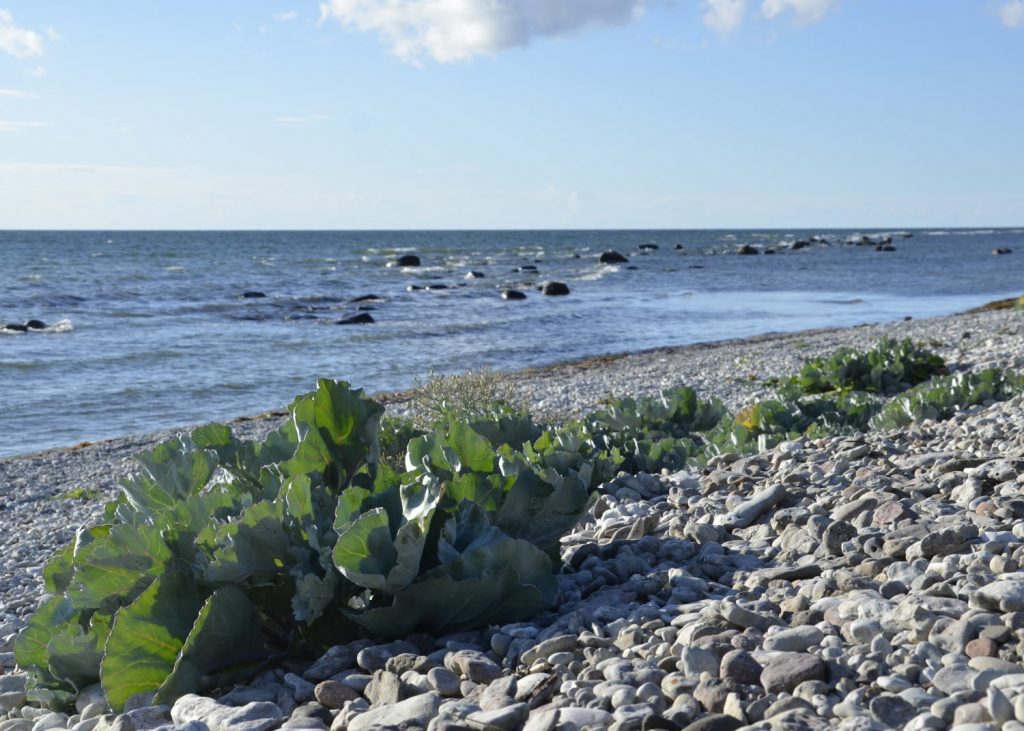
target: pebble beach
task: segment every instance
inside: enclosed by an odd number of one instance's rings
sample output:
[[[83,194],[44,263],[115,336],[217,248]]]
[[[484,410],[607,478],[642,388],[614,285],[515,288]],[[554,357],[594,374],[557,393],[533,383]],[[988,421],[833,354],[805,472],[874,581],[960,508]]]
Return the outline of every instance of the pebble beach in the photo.
[[[187,694],[171,706],[153,706],[138,696],[120,716],[110,713],[98,688],[84,690],[70,715],[24,705],[25,676],[13,664],[13,640],[42,596],[41,569],[50,552],[72,540],[77,527],[96,522],[138,452],[175,432],[128,437],[0,460],[0,727],[0,731],[217,729],[473,729],[479,731],[602,729],[887,729],[1024,730],[1024,432],[1024,399],[965,409],[948,421],[920,423],[899,431],[786,442],[756,456],[718,456],[700,473],[622,475],[600,487],[601,497],[563,544],[558,609],[525,622],[443,637],[416,636],[379,646],[366,641],[335,646],[308,667],[268,670],[251,682],[210,698]],[[1024,367],[1024,319],[1010,309],[685,346],[583,360],[508,374],[521,401],[542,419],[579,417],[610,396],[643,395],[680,384],[721,400],[732,410],[771,395],[770,379],[795,373],[804,361],[844,346],[868,348],[883,336],[914,338],[943,357],[951,371]],[[241,436],[258,437],[280,424],[276,411],[231,423]],[[384,394],[381,399],[397,414],[408,408],[407,394]]]

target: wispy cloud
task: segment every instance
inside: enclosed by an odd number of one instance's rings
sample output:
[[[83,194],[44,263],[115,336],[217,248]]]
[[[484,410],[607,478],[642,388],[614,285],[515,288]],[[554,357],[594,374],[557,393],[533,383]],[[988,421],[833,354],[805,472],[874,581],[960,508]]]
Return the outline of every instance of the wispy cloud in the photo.
[[[10,55],[21,58],[39,56],[44,53],[44,41],[43,34],[16,26],[13,17],[9,10],[0,8],[0,50]]]
[[[332,118],[328,115],[314,114],[313,115],[295,116],[280,116],[273,119],[273,123],[280,126],[289,126],[293,127],[306,126],[323,122],[328,121]]]
[[[426,55],[441,63],[462,61],[481,55],[490,55],[505,49],[529,44],[535,38],[563,35],[593,25],[628,23],[643,12],[646,0],[388,0],[330,0],[320,5],[320,23],[333,18],[344,26],[358,31],[377,33],[389,44],[393,53],[404,61],[417,62]]]
[[[36,94],[22,90],[9,88],[0,88],[0,98],[14,98],[25,99],[38,98]]]
[[[43,128],[52,126],[49,122],[29,121],[13,121],[0,119],[0,132],[18,132],[31,129]]]
[[[704,0],[704,13],[702,17],[704,23],[720,34],[726,35],[734,31],[742,22],[746,12],[747,0]]]
[[[809,24],[818,22],[833,8],[838,4],[839,0],[764,0],[761,7],[762,13],[766,18],[772,19],[787,13],[791,13],[798,23]]]
[[[1009,28],[1016,28],[1024,24],[1024,0],[1007,0],[996,8],[996,14],[1003,25]]]
[[[38,78],[45,76],[47,72],[46,68],[42,66],[37,66],[27,71],[28,75]]]
[[[297,19],[299,15],[297,11],[283,11],[274,13],[273,17],[275,21],[284,23],[285,22],[289,22]]]

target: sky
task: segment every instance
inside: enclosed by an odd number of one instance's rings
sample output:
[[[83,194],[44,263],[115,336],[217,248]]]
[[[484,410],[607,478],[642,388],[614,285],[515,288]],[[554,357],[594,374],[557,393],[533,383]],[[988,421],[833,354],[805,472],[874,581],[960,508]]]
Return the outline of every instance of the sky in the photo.
[[[1024,226],[1024,0],[232,0],[141,3],[136,0],[0,0],[0,229],[287,229],[766,228]]]

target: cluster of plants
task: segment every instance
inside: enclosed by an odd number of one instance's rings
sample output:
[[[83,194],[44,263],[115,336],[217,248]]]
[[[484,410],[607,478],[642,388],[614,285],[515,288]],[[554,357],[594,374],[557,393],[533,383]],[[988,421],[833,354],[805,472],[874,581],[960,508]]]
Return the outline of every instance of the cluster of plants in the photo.
[[[620,472],[657,471],[701,464],[722,452],[751,452],[800,435],[820,436],[898,427],[915,420],[943,418],[966,406],[1010,397],[1024,390],[1022,377],[998,370],[944,376],[942,360],[908,342],[884,341],[867,353],[842,350],[832,358],[814,362],[780,388],[778,398],[755,404],[733,415],[716,399],[704,400],[685,386],[646,398],[616,400],[582,419],[556,426],[537,424],[527,412],[487,397],[486,385],[446,383],[431,423],[384,416],[382,407],[342,382],[320,381],[315,392],[296,398],[284,425],[259,442],[239,441],[226,426],[210,425],[164,443],[139,456],[140,471],[124,483],[121,497],[107,505],[103,524],[79,531],[73,543],[54,555],[43,571],[47,598],[16,643],[16,662],[33,675],[32,699],[54,706],[68,705],[82,687],[99,681],[115,710],[138,692],[155,692],[158,703],[239,680],[285,658],[307,656],[364,632],[383,639],[420,631],[439,633],[523,619],[554,606],[559,542],[584,513],[598,486]],[[919,383],[888,401],[881,395],[910,382]]]
[[[48,599],[33,616],[16,644],[16,661],[33,676],[32,699],[54,706],[68,705],[80,689],[99,680],[112,707],[119,710],[137,692],[155,692],[158,702],[239,680],[284,657],[311,653],[364,631],[379,637],[401,636],[417,629],[439,633],[525,618],[553,605],[557,590],[554,569],[559,538],[572,528],[586,509],[591,483],[590,466],[579,453],[565,454],[556,442],[523,451],[504,443],[503,429],[517,436],[529,425],[497,413],[478,433],[469,423],[452,421],[422,435],[392,427],[390,448],[407,435],[401,473],[380,461],[382,407],[342,382],[320,381],[315,392],[295,399],[285,424],[261,442],[240,441],[225,426],[211,425],[164,443],[139,456],[140,471],[123,485],[123,494],[106,507],[104,524],[80,531],[73,543],[54,555],[43,571]]]
[[[852,392],[859,391],[889,395],[897,393],[945,372],[945,364],[942,358],[916,344],[909,338],[900,341],[887,337],[882,339],[871,350],[861,351],[846,347],[838,349],[830,357],[811,360],[803,366],[799,374],[785,382],[781,391],[790,396],[836,392]]]

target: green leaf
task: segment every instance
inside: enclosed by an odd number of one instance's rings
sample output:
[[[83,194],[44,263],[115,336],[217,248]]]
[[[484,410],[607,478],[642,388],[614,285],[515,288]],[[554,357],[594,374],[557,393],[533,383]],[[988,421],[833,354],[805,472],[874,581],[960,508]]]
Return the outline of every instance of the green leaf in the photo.
[[[448,427],[447,444],[458,455],[458,464],[452,464],[456,471],[463,472],[491,473],[495,466],[496,454],[490,443],[483,437],[478,434],[467,424],[453,420]]]
[[[232,585],[219,588],[204,603],[174,663],[173,668],[160,685],[155,702],[170,704],[183,695],[226,684],[251,675],[267,657],[268,653],[262,638],[260,619],[256,608],[239,587]]]
[[[19,667],[27,669],[40,669],[45,670],[48,666],[49,660],[47,647],[60,627],[69,622],[78,623],[79,613],[65,596],[54,596],[44,602],[30,618],[26,627],[20,634],[15,644],[15,661]]]
[[[216,533],[217,550],[203,569],[204,579],[215,586],[246,581],[268,581],[279,575],[287,573],[293,560],[289,551],[291,543],[283,527],[284,503],[265,501],[253,505],[244,511],[240,517],[222,526]]]
[[[97,608],[112,598],[125,598],[128,602],[155,577],[161,574],[174,555],[157,528],[119,524],[110,527],[104,531],[92,530],[93,540],[85,544],[80,543],[74,554],[74,576],[68,586],[67,595],[76,608]]]
[[[156,580],[130,605],[122,608],[116,613],[100,667],[100,677],[108,702],[115,711],[120,711],[128,699],[138,693],[158,690],[174,669],[178,656],[203,605],[203,601],[195,585],[188,577],[176,572],[168,572]]]
[[[551,556],[557,553],[559,538],[576,524],[586,508],[589,493],[587,487],[589,482],[572,473],[563,477],[552,469],[548,469],[539,475],[531,471],[520,473],[495,518],[494,524],[511,537],[529,540]]]
[[[456,560],[432,570],[399,593],[390,606],[371,609],[361,613],[349,612],[349,616],[375,636],[381,638],[402,636],[416,630],[439,634],[458,631],[488,623],[497,624],[525,619],[551,607],[557,594],[557,584],[551,571],[550,558],[527,542],[507,538],[469,552]]]
[[[333,552],[334,563],[344,576],[352,582],[370,589],[383,590],[388,584],[388,575],[399,559],[391,534],[387,512],[382,508],[374,508],[356,517],[339,536]]]
[[[44,587],[46,592],[52,594],[61,594],[66,590],[73,576],[73,564],[74,542],[55,552],[48,561],[43,570]]]

